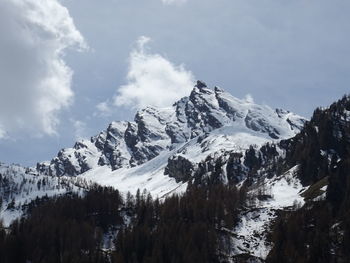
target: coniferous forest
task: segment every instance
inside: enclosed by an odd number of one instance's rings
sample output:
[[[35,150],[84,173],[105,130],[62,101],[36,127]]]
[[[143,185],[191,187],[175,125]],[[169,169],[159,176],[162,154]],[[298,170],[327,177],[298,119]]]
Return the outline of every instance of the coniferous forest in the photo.
[[[287,151],[287,161],[301,164],[298,174],[301,181],[306,185],[310,185],[309,189],[304,196],[308,202],[299,210],[291,212],[282,212],[276,221],[272,235],[274,247],[267,258],[267,262],[280,262],[281,257],[286,262],[298,262],[341,263],[350,262],[350,124],[348,118],[348,114],[350,110],[350,96],[345,96],[340,100],[332,104],[328,109],[316,109],[310,122],[306,124],[302,132],[289,142],[289,152]],[[319,200],[315,202],[309,201],[318,195],[319,185],[328,185],[324,200]]]
[[[237,209],[244,202],[245,194],[234,187],[221,185],[217,185],[207,188],[193,186],[182,196],[175,195],[162,201],[155,200],[147,193],[138,191],[135,197],[129,194],[123,199],[117,191],[110,188],[95,186],[83,197],[73,194],[51,199],[38,199],[28,207],[28,216],[13,223],[8,230],[1,227],[0,242],[0,262],[117,262],[219,262],[217,253],[219,228],[224,227],[230,228],[234,225]],[[113,240],[115,249],[103,248],[104,239],[109,238],[110,231],[117,231],[117,236]]]

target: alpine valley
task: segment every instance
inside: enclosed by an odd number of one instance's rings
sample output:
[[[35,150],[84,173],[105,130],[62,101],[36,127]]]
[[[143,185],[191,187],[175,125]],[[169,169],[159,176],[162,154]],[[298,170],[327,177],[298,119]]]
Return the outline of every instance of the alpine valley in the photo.
[[[191,93],[167,108],[147,107],[138,111],[133,121],[118,121],[110,123],[106,129],[93,137],[76,142],[73,147],[60,150],[53,160],[38,163],[36,167],[0,164],[0,262],[231,262],[327,262],[335,263],[350,262],[350,96],[345,96],[326,108],[316,108],[310,121],[286,110],[256,104],[251,98],[239,99],[217,87],[209,88],[203,81],[198,81]]]

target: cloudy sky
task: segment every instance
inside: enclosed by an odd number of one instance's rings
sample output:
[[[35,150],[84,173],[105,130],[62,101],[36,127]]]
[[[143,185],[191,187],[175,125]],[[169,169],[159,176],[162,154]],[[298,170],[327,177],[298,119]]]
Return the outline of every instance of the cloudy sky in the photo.
[[[241,97],[251,94],[256,102],[287,109],[310,118],[314,107],[327,105],[350,91],[350,0],[296,0],[288,1],[266,0],[51,0],[0,0],[0,161],[28,165],[51,158],[62,148],[70,146],[79,138],[92,136],[105,128],[111,120],[131,120],[136,110],[145,105],[167,106],[177,99],[188,94],[195,80],[200,78],[212,86],[217,85],[231,92],[234,96]]]

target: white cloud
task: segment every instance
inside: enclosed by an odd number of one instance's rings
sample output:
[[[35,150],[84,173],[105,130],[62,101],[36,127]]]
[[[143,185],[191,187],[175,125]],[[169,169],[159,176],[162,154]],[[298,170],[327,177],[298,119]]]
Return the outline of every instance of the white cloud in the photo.
[[[6,131],[3,129],[4,128],[0,126],[0,139],[3,139],[7,137]]]
[[[71,119],[71,121],[73,124],[75,137],[77,140],[81,140],[82,139],[87,138],[87,126],[85,122],[78,120]]]
[[[0,2],[0,89],[1,93],[0,100],[0,126],[3,130],[0,134],[4,134],[5,129],[11,137],[11,133],[19,131],[29,131],[34,134],[55,134],[59,120],[58,115],[61,110],[68,107],[72,102],[74,93],[71,88],[72,71],[66,64],[64,60],[64,51],[69,48],[85,49],[86,45],[82,36],[75,26],[67,9],[56,0],[7,0]]]
[[[118,89],[118,93],[114,99],[115,106],[131,106],[137,108],[149,105],[156,106],[168,106],[175,102],[178,99],[189,94],[193,87],[194,79],[193,74],[185,69],[183,65],[176,66],[161,55],[148,52],[146,45],[150,42],[150,38],[143,36],[138,39],[136,48],[131,53],[129,59],[129,69],[127,77],[128,84],[122,86]]]
[[[243,99],[247,102],[250,103],[254,103],[254,99],[252,95],[250,94],[246,94],[245,98]]]
[[[168,5],[175,4],[182,4],[187,2],[187,0],[162,0],[163,3]]]
[[[104,117],[107,117],[111,115],[112,113],[112,109],[111,105],[109,101],[104,101],[106,102],[101,102],[96,105],[96,108],[98,112],[96,112],[95,111],[94,116]]]
[[[109,115],[111,111],[111,108],[109,106],[107,101],[103,101],[105,102],[100,102],[100,103],[96,105],[96,109],[103,114]]]

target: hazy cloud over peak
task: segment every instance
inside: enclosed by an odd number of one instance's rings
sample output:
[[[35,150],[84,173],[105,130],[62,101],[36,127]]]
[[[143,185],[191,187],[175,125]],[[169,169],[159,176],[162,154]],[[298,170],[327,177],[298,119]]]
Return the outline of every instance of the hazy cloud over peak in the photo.
[[[131,106],[135,108],[143,107],[148,105],[159,106],[169,106],[178,99],[189,94],[193,86],[194,80],[193,74],[189,71],[185,69],[183,65],[175,65],[160,54],[151,53],[147,48],[147,45],[151,39],[142,35],[138,40],[135,49],[130,53],[129,62],[129,68],[127,76],[127,84],[120,87],[118,90],[113,103],[117,106]]]
[[[64,50],[70,47],[85,49],[86,45],[82,36],[75,26],[67,9],[56,0],[8,0],[0,2],[0,32],[1,36],[0,45],[0,125],[1,129],[0,136],[5,134],[5,130],[10,135],[18,130],[28,130],[35,134],[55,134],[57,125],[59,121],[58,114],[61,110],[69,106],[73,99],[73,92],[71,88],[72,71],[66,64],[64,60]]]

